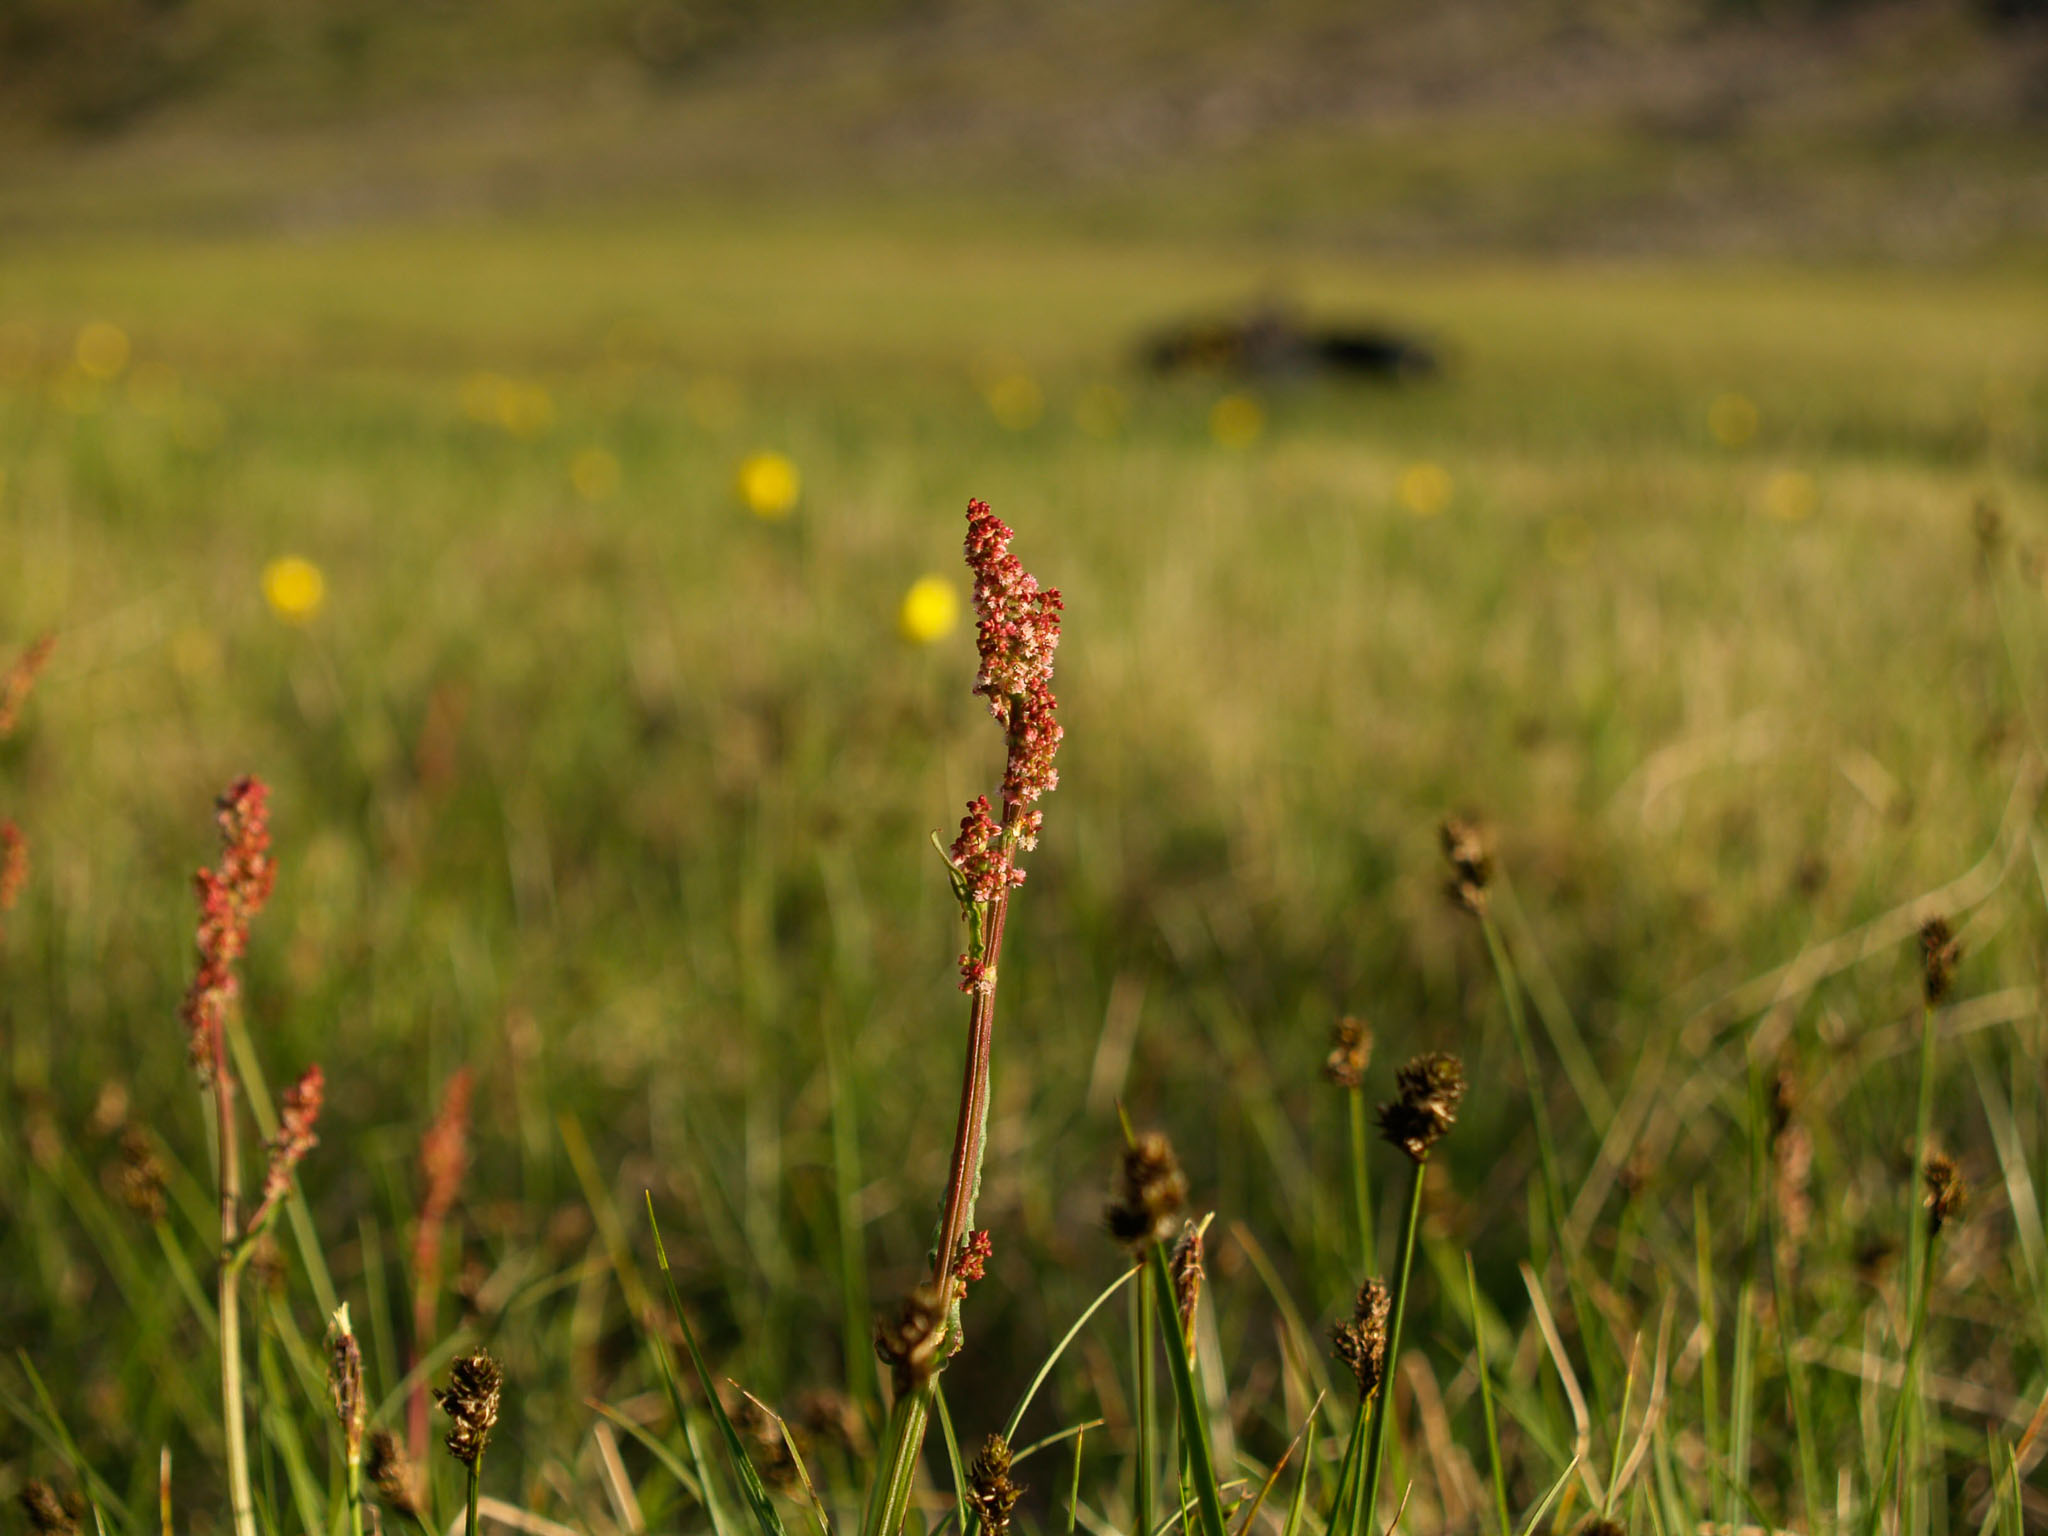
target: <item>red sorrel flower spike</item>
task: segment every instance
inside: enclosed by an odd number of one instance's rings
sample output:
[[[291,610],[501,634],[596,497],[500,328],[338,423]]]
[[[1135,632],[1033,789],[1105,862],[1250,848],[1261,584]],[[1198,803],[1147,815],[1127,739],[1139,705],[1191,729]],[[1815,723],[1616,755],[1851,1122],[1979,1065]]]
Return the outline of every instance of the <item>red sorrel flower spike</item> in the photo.
[[[964,883],[968,897],[976,903],[995,900],[1005,889],[1023,883],[1024,874],[1008,861],[1001,846],[1001,830],[986,796],[979,796],[967,804],[967,812],[960,824],[960,832],[950,850],[950,860]]]
[[[280,1126],[268,1143],[269,1158],[260,1202],[245,1229],[252,1233],[259,1231],[267,1218],[289,1191],[291,1177],[299,1162],[318,1143],[315,1128],[324,1101],[324,1076],[318,1064],[309,1066],[296,1084],[286,1091],[280,1106]]]
[[[1007,730],[1009,749],[1002,789],[1005,828],[1026,850],[1034,846],[1041,819],[1033,803],[1058,784],[1052,761],[1064,734],[1056,718],[1056,701],[1049,685],[1060,634],[1063,605],[1058,589],[1042,588],[1008,549],[1013,532],[980,500],[969,502],[965,555],[973,574],[980,666],[974,691],[988,700],[993,715]]]
[[[201,911],[196,936],[198,965],[182,1006],[193,1065],[203,1085],[211,1084],[219,1049],[219,1035],[228,1002],[238,986],[233,966],[245,951],[249,924],[271,895],[275,876],[267,827],[267,787],[257,778],[242,778],[216,802],[223,852],[219,864],[194,876]]]
[[[50,631],[37,638],[17,659],[0,682],[0,739],[10,734],[40,672],[46,664],[55,646],[55,633]]]
[[[0,820],[0,913],[10,910],[16,905],[28,874],[28,857],[26,841],[17,824],[12,819]]]

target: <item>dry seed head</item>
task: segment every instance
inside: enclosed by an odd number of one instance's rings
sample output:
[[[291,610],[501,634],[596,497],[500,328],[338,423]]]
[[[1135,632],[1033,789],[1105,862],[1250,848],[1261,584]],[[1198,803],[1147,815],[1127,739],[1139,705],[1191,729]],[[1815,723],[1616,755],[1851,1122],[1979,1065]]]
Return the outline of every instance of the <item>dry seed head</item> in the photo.
[[[1370,1058],[1373,1042],[1371,1030],[1363,1021],[1347,1015],[1337,1023],[1332,1034],[1332,1046],[1324,1063],[1323,1074],[1327,1081],[1340,1088],[1354,1090],[1361,1087]]]
[[[1011,1449],[1002,1435],[991,1432],[970,1468],[968,1502],[988,1536],[1007,1536],[1013,1509],[1024,1489],[1009,1477],[1013,1461]]]
[[[1627,1529],[1621,1523],[1602,1516],[1594,1516],[1587,1519],[1579,1528],[1577,1536],[1627,1536]]]
[[[29,875],[29,856],[26,840],[17,823],[10,819],[0,820],[0,912],[12,910],[16,905]]]
[[[500,1366],[488,1353],[480,1352],[453,1361],[450,1386],[436,1394],[439,1404],[452,1420],[444,1442],[451,1456],[463,1464],[474,1467],[486,1449],[499,1412],[502,1378]]]
[[[120,1144],[120,1161],[113,1177],[117,1196],[129,1211],[153,1224],[164,1219],[166,1210],[165,1191],[168,1171],[156,1152],[153,1140],[141,1126],[132,1123],[124,1130]]]
[[[1453,1125],[1466,1085],[1460,1058],[1447,1053],[1433,1052],[1415,1056],[1397,1072],[1398,1099],[1379,1106],[1378,1117],[1382,1137],[1419,1164],[1427,1159],[1433,1146]]]
[[[898,1398],[929,1380],[936,1368],[938,1355],[946,1330],[947,1308],[945,1298],[933,1283],[925,1280],[905,1295],[894,1318],[878,1325],[875,1342],[878,1357],[891,1366]]]
[[[1186,1200],[1188,1185],[1168,1139],[1160,1132],[1150,1131],[1140,1134],[1125,1151],[1120,1168],[1116,1194],[1106,1209],[1106,1221],[1113,1236],[1140,1257],[1147,1246],[1174,1236],[1174,1225]]]
[[[348,1306],[344,1302],[332,1316],[327,1343],[330,1397],[343,1437],[346,1461],[354,1466],[360,1459],[366,1408],[364,1396],[361,1348],[351,1328]]]
[[[1169,1268],[1183,1341],[1191,1350],[1193,1346],[1195,1317],[1204,1277],[1204,1229],[1201,1223],[1190,1220],[1184,1223],[1181,1234],[1170,1253]]]
[[[1440,842],[1453,873],[1446,891],[1452,901],[1476,916],[1486,911],[1493,859],[1486,837],[1479,826],[1457,817],[1448,817],[1440,825]]]
[[[43,1536],[77,1536],[82,1507],[75,1494],[60,1497],[52,1485],[40,1479],[31,1478],[24,1484],[19,1495],[19,1501],[31,1529]]]
[[[1953,985],[1955,971],[1962,954],[1960,942],[1954,935],[1948,920],[1938,916],[1926,920],[1919,933],[1922,955],[1924,999],[1931,1008],[1945,1000]]]
[[[1370,1401],[1383,1381],[1391,1298],[1385,1285],[1377,1279],[1368,1279],[1361,1286],[1356,1299],[1353,1319],[1332,1329],[1333,1351],[1338,1359],[1352,1371],[1363,1403]]]
[[[366,1471],[381,1503],[392,1513],[407,1518],[416,1518],[420,1510],[413,1470],[395,1435],[389,1430],[380,1428],[370,1435]]]
[[[1929,1154],[1922,1171],[1930,1239],[1939,1235],[1947,1223],[1961,1215],[1967,1203],[1967,1186],[1955,1161],[1945,1153]]]

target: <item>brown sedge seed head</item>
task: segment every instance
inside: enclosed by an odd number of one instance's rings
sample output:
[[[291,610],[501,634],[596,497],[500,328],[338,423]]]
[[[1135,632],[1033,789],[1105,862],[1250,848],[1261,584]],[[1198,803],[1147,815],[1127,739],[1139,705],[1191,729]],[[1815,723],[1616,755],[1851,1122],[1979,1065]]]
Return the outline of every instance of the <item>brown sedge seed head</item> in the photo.
[[[1967,1185],[1954,1159],[1946,1154],[1937,1152],[1929,1155],[1922,1170],[1922,1179],[1925,1191],[1923,1201],[1928,1213],[1928,1228],[1930,1240],[1939,1235],[1947,1224],[1961,1215],[1967,1203]]]
[[[1434,1051],[1414,1057],[1397,1072],[1397,1100],[1379,1105],[1378,1120],[1383,1139],[1419,1163],[1427,1159],[1435,1143],[1445,1135],[1454,1122],[1466,1087],[1462,1062],[1454,1055]]]
[[[383,1506],[392,1513],[407,1518],[416,1518],[419,1512],[419,1502],[413,1468],[394,1434],[388,1429],[380,1428],[370,1433],[365,1471]]]
[[[1477,824],[1455,816],[1446,818],[1440,825],[1439,834],[1443,852],[1453,872],[1446,892],[1453,903],[1478,916],[1486,911],[1493,859],[1486,836]]]
[[[450,1385],[436,1394],[439,1405],[451,1420],[444,1442],[451,1457],[465,1465],[474,1467],[485,1451],[498,1418],[503,1374],[496,1360],[484,1351],[457,1358],[452,1364]]]
[[[1372,1050],[1373,1038],[1370,1028],[1360,1019],[1346,1015],[1333,1027],[1331,1048],[1325,1060],[1323,1074],[1327,1081],[1341,1089],[1354,1090],[1362,1086]]]
[[[1124,1152],[1115,1195],[1104,1213],[1111,1234],[1140,1258],[1150,1244],[1171,1238],[1188,1192],[1187,1182],[1168,1140],[1162,1133],[1151,1131],[1140,1134]]]
[[[334,1312],[327,1341],[329,1389],[337,1423],[342,1432],[346,1461],[352,1465],[359,1463],[366,1414],[361,1350],[351,1325],[348,1307],[345,1302]]]
[[[1923,996],[1929,1007],[1938,1005],[1947,997],[1953,986],[1956,969],[1962,954],[1961,946],[1946,918],[1936,915],[1922,925],[1919,935],[1922,957]]]
[[[1009,1478],[1013,1460],[1011,1449],[1002,1434],[990,1433],[970,1469],[968,1501],[970,1508],[979,1518],[987,1536],[1007,1536],[1013,1510],[1024,1488]]]
[[[923,1281],[906,1294],[893,1318],[877,1326],[875,1342],[878,1357],[892,1367],[895,1389],[899,1398],[927,1382],[937,1370],[938,1354],[946,1332],[947,1306],[945,1297],[931,1281]]]
[[[1391,1298],[1386,1286],[1377,1279],[1369,1279],[1360,1286],[1352,1319],[1332,1329],[1332,1344],[1335,1357],[1352,1371],[1362,1402],[1370,1401],[1383,1381]]]
[[[1205,1242],[1203,1226],[1197,1220],[1184,1221],[1181,1233],[1170,1253],[1169,1268],[1183,1342],[1192,1350],[1196,1312],[1203,1283]]]
[[[19,1495],[19,1501],[30,1528],[41,1536],[77,1536],[83,1507],[76,1494],[60,1495],[51,1484],[41,1479],[31,1478],[23,1486]]]

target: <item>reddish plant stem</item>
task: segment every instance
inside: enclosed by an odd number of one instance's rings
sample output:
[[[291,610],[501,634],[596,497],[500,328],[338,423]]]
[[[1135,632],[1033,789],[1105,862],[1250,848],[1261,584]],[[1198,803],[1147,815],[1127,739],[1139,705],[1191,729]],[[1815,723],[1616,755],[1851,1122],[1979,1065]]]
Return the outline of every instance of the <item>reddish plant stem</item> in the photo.
[[[256,1536],[249,1472],[241,1360],[239,1304],[239,1240],[240,1159],[233,1106],[235,1086],[229,1067],[224,1017],[216,1020],[213,1033],[212,1087],[217,1121],[221,1240],[217,1306],[223,1405],[232,1520],[236,1536]]]
[[[951,1268],[962,1239],[981,1159],[989,1089],[995,1007],[995,987],[975,990],[969,1021],[969,1040],[948,1186],[942,1214],[934,1274],[934,1285],[944,1296]],[[1009,898],[1007,889],[992,902],[983,963],[988,974],[999,979],[998,967]]]

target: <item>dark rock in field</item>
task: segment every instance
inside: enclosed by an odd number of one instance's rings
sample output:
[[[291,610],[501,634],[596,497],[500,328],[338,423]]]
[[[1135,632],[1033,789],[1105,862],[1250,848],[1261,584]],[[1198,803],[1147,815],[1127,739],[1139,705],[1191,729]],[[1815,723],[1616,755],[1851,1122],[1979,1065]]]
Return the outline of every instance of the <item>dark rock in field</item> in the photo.
[[[1144,366],[1156,374],[1209,373],[1266,381],[1324,375],[1393,383],[1414,382],[1434,377],[1441,369],[1437,346],[1417,333],[1379,324],[1311,324],[1285,306],[1265,303],[1239,315],[1196,319],[1161,330],[1141,343]]]

